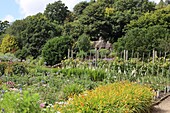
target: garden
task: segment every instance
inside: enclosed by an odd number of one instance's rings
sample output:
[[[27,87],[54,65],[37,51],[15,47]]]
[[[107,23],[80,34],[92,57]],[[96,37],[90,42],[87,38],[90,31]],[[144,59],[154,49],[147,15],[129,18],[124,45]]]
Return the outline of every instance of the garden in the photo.
[[[73,58],[66,59],[61,62],[60,66],[56,67],[50,67],[41,62],[41,58],[35,60],[31,59],[32,58],[22,61],[18,60],[14,55],[8,53],[6,54],[1,54],[1,58],[0,69],[1,70],[0,85],[1,94],[0,99],[0,108],[2,112],[14,113],[30,113],[28,112],[35,113],[40,112],[44,113],[55,112],[67,113],[78,112],[89,112],[87,113],[96,112],[94,113],[102,112],[125,113],[144,112],[149,113],[153,103],[161,97],[161,94],[165,94],[169,93],[170,89],[170,64],[169,59],[159,58],[155,58],[154,63],[152,58],[147,60],[147,62],[143,62],[136,58],[129,58],[129,61],[122,58],[115,57],[113,61],[109,61],[102,59],[98,59],[97,66],[93,64],[94,60],[84,60],[80,58],[72,59]]]
[[[69,10],[67,6],[60,0],[48,4],[45,9],[41,12],[10,23],[7,21],[0,21],[0,112],[5,113],[151,113],[153,107],[168,95],[170,96],[170,0],[162,1],[157,4],[148,0],[92,0],[80,2],[74,6],[73,11]]]

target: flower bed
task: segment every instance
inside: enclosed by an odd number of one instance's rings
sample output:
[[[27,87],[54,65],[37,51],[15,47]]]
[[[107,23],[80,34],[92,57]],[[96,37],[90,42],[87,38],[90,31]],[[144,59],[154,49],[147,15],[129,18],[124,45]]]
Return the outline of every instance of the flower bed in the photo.
[[[56,110],[61,112],[62,113],[74,113],[72,112],[78,113],[76,112],[85,113],[85,112],[90,113],[108,112],[117,113],[127,113],[142,112],[149,111],[150,106],[152,103],[153,97],[154,95],[151,89],[145,86],[143,86],[139,84],[127,82],[115,82],[117,83],[110,84],[103,86],[101,86],[93,90],[89,91],[87,91],[79,95],[74,95],[67,103],[69,104],[62,106],[61,106],[57,104],[54,107]]]

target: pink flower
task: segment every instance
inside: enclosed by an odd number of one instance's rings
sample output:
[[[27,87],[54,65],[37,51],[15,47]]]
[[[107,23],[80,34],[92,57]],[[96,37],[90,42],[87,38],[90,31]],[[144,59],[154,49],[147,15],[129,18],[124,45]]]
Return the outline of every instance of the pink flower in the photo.
[[[40,108],[45,108],[45,104],[43,103],[41,103],[40,106]]]

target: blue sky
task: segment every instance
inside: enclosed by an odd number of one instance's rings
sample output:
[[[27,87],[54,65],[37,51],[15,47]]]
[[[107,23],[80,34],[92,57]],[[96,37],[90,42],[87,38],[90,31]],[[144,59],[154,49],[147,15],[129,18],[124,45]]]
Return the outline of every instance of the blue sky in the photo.
[[[20,5],[16,4],[15,0],[0,0],[0,20],[3,20],[7,18],[11,18],[13,20],[21,17],[20,12],[19,6]]]
[[[33,15],[39,12],[43,12],[45,8],[48,3],[52,3],[58,0],[0,0],[0,20],[2,21],[7,20],[11,22],[17,19],[21,19],[27,16],[32,15]],[[66,6],[68,6],[71,11],[74,6],[74,5],[82,1],[85,1],[83,0],[61,0],[62,2],[66,4]],[[150,0],[153,1],[157,3],[161,0]],[[88,1],[90,0],[85,0]]]

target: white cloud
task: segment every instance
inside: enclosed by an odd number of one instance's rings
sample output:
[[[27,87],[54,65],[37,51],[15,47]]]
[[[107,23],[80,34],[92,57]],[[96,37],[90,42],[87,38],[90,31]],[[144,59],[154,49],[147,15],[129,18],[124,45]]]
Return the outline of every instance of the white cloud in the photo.
[[[36,14],[40,12],[43,12],[47,4],[51,2],[54,2],[56,0],[16,0],[17,4],[19,4],[21,12],[21,13],[25,18],[27,16]]]
[[[47,5],[47,4],[52,3],[56,1],[59,1],[57,0],[15,0],[18,5],[19,5],[21,14],[25,17],[30,15],[34,15],[40,12],[43,12],[45,9]],[[70,10],[72,10],[74,6],[78,3],[82,1],[91,1],[89,0],[60,0],[64,3],[66,3],[64,4],[69,7],[67,8]],[[157,3],[161,0],[151,0],[149,1],[153,1]]]
[[[78,3],[82,1],[91,1],[89,0],[61,0],[64,4],[65,2],[65,5],[69,8],[67,9],[72,10],[74,6]]]
[[[13,16],[11,15],[6,15],[4,19],[2,19],[2,21],[6,21],[6,20],[10,22],[13,22],[15,20]]]
[[[15,0],[18,5],[19,5],[21,12],[21,14],[25,17],[31,15],[38,14],[36,13],[42,12],[44,11],[47,5],[47,4],[52,3],[56,1],[59,1],[57,0]],[[76,4],[82,1],[85,1],[83,0],[60,0],[69,8],[67,9],[72,10],[75,5]],[[86,0],[88,1],[90,0]]]
[[[155,3],[159,3],[161,1],[159,0],[151,0],[149,1],[154,1]]]

